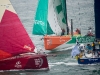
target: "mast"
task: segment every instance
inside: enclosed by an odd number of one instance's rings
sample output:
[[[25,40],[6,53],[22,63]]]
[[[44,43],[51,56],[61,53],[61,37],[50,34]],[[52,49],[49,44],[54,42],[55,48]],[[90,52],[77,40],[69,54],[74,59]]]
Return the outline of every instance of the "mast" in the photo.
[[[73,20],[71,18],[71,36],[73,36]]]

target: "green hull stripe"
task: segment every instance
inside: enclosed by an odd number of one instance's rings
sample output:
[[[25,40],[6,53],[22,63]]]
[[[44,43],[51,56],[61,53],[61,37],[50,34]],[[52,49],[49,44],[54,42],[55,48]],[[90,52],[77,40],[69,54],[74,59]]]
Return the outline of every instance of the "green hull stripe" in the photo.
[[[78,36],[73,36],[71,40],[67,42],[67,44],[76,43],[78,40],[79,43],[83,43],[94,42],[95,38],[96,37],[86,36],[80,36],[76,37]]]

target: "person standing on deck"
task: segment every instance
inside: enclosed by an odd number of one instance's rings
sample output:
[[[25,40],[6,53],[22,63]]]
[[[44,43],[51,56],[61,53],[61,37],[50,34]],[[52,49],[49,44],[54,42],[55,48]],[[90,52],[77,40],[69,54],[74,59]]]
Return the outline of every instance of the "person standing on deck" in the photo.
[[[99,47],[100,50],[100,41],[98,41]]]
[[[65,34],[65,29],[60,29],[62,30],[61,35],[61,36]]]
[[[92,28],[91,27],[88,29],[87,36],[94,36],[92,32]]]
[[[92,46],[89,44],[87,44],[86,48],[88,51],[88,53],[92,53]]]
[[[100,57],[100,40],[99,40],[95,42],[98,42],[98,45],[99,47],[97,51],[97,56]]]
[[[79,34],[81,34],[81,32],[77,27],[76,32]]]
[[[97,50],[98,57],[100,57],[100,41],[98,41],[99,46],[99,50]]]
[[[93,41],[92,45],[93,51],[94,56],[95,55],[95,51],[96,51],[95,47],[95,43]]]

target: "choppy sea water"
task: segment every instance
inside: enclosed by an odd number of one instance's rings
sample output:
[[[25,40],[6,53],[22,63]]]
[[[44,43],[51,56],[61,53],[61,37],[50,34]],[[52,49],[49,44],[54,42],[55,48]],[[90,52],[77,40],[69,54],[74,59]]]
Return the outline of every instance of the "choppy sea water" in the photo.
[[[51,52],[51,54],[57,54],[57,56],[55,57],[48,57],[48,59],[50,70],[48,71],[37,71],[23,72],[6,72],[0,73],[0,75],[100,75],[100,66],[99,68],[100,65],[78,65],[75,59],[72,59],[70,55],[70,50],[66,50],[68,51],[59,51]]]
[[[71,50],[64,49],[60,50],[62,49],[51,52],[46,52],[50,54],[54,54],[58,55],[56,57],[50,56],[52,57],[48,57],[48,61],[50,69],[49,71],[39,71],[41,72],[36,71],[32,72],[33,71],[29,72],[4,72],[0,73],[0,75],[100,75],[100,69],[99,67],[100,65],[78,65],[77,61],[70,56]],[[93,11],[94,5],[94,1],[92,0],[67,0],[67,10],[68,20],[73,19],[74,29],[78,27],[82,29],[83,30],[82,32],[83,34],[87,32],[86,31],[88,26],[94,26],[94,9]],[[27,31],[30,37],[37,48],[44,48],[43,43],[43,41],[39,38],[43,37],[41,36],[32,35],[32,31],[33,21],[37,3],[37,0],[10,0],[15,9],[18,14],[18,15]]]

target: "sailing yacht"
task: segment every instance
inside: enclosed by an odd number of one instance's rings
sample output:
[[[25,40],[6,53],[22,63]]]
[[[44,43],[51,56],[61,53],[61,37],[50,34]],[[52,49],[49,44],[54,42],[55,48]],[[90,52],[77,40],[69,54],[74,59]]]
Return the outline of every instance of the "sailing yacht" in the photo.
[[[10,1],[8,0],[0,0],[0,71],[2,70],[6,71],[10,71],[15,70],[13,71],[24,70],[48,70],[49,68],[47,59],[45,55],[41,54],[37,54],[34,52],[35,48],[35,46],[31,40],[19,18]]]
[[[45,1],[41,0],[38,0],[37,8],[34,20],[34,22],[32,34],[37,35],[42,35],[44,38],[44,46],[46,50],[52,50],[65,48],[70,47],[72,47],[77,41],[81,43],[93,42],[94,41],[94,37],[90,36],[85,36],[85,35],[83,36],[77,33],[78,32],[73,32],[72,25],[71,26],[71,30],[72,28],[71,32],[67,32],[70,31],[67,29],[70,29],[70,25],[68,25],[67,18],[66,4],[66,0],[43,0]],[[61,35],[62,31],[63,30],[64,30],[64,34],[63,36]],[[71,34],[72,32],[73,36]]]
[[[100,0],[94,0],[94,5],[95,19],[95,35],[97,42],[96,40],[94,47],[95,45],[95,50],[93,50],[94,52],[93,53],[95,54],[90,53],[89,55],[88,53],[84,55],[86,56],[82,58],[78,58],[77,62],[79,63],[77,64],[100,64],[100,42],[99,44],[100,40],[100,34],[99,36],[100,32],[99,34],[100,28],[100,21],[99,23],[100,15]]]

